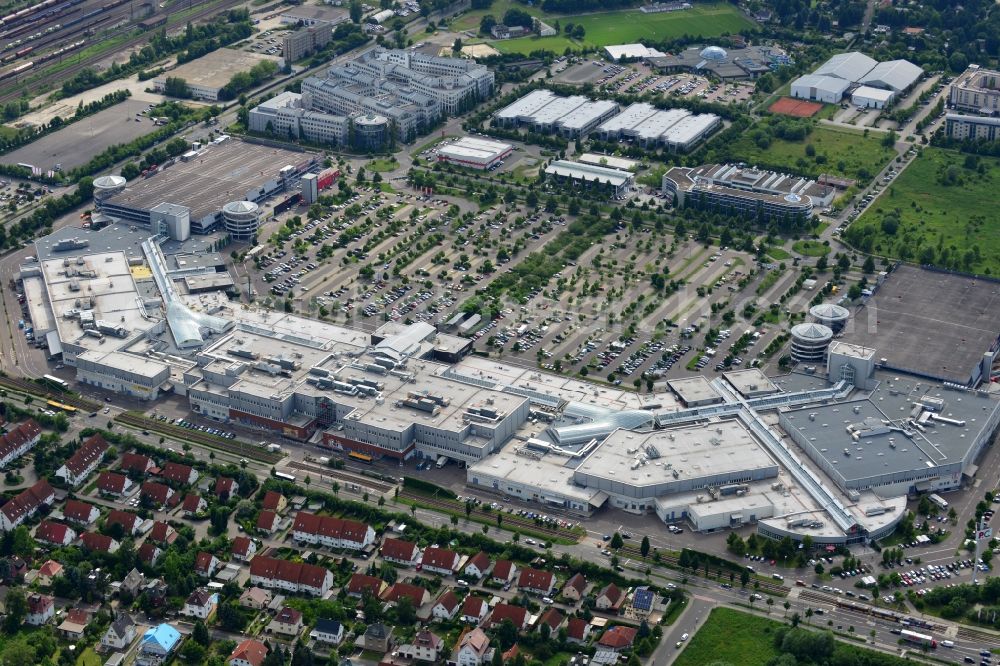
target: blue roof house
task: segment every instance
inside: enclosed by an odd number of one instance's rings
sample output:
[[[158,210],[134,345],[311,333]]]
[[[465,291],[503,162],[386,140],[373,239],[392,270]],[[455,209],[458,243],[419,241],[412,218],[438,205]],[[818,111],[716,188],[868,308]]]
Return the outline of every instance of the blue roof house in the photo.
[[[148,629],[143,635],[139,652],[136,662],[140,666],[156,666],[164,662],[181,641],[181,635],[175,628],[165,623]]]

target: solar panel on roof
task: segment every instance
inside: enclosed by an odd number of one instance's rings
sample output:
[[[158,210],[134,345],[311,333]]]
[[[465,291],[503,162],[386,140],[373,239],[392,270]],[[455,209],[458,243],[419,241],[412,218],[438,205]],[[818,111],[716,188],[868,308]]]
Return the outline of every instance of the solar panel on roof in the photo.
[[[640,610],[651,610],[654,597],[654,593],[646,587],[636,589],[633,598],[633,607]]]

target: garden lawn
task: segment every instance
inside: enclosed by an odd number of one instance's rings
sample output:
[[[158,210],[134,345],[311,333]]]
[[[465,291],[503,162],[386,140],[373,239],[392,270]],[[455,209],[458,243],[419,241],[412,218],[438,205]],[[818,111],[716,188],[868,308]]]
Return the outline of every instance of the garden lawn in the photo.
[[[703,666],[707,664],[737,664],[741,666],[762,666],[779,654],[772,646],[772,635],[779,623],[769,619],[726,608],[715,608],[674,662],[674,666]]]
[[[775,138],[767,148],[761,148],[746,134],[723,150],[732,158],[762,167],[786,171],[798,175],[806,175],[814,178],[824,173],[828,173],[856,179],[859,169],[865,168],[871,176],[878,173],[884,165],[896,156],[895,150],[881,146],[881,133],[872,133],[866,137],[862,132],[820,125],[816,125],[803,142],[792,142]],[[816,157],[809,157],[806,153],[806,145],[813,145]],[[826,163],[820,164],[815,160],[820,156],[826,156]]]
[[[505,53],[529,53],[540,48],[561,53],[568,47],[577,49],[583,46],[601,47],[613,44],[634,43],[648,40],[657,41],[677,38],[684,35],[710,37],[735,33],[753,26],[734,5],[723,3],[712,4],[699,4],[689,10],[648,14],[633,10],[589,14],[578,16],[555,16],[539,13],[539,17],[551,25],[557,19],[563,27],[568,23],[584,26],[585,36],[581,41],[567,39],[563,37],[525,37],[516,39],[491,41],[492,46]],[[499,19],[503,14],[495,9],[490,12]],[[517,5],[533,14],[532,9]]]
[[[793,251],[804,256],[816,257],[820,257],[829,253],[830,249],[828,245],[824,245],[822,242],[810,240],[802,240],[794,243],[792,247]]]
[[[100,656],[96,653],[92,647],[87,647],[78,657],[76,661],[76,666],[101,666],[102,662]]]
[[[851,244],[869,252],[981,274],[1000,275],[1000,217],[984,203],[993,201],[1000,184],[1000,159],[980,156],[978,169],[965,168],[966,155],[955,151],[925,147],[922,152],[895,180],[892,184],[848,230],[845,237]],[[898,228],[891,234],[881,222],[893,212],[898,219]],[[945,176],[949,170],[957,177],[953,184],[945,185]],[[966,264],[966,251],[970,254]]]

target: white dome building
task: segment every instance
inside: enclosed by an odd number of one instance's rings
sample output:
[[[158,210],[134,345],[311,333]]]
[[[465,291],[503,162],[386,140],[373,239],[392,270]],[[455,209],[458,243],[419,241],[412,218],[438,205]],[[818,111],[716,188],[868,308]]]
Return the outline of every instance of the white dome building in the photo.
[[[825,363],[827,350],[833,338],[833,331],[825,325],[814,323],[805,323],[794,326],[791,330],[791,356],[794,361],[806,363]]]

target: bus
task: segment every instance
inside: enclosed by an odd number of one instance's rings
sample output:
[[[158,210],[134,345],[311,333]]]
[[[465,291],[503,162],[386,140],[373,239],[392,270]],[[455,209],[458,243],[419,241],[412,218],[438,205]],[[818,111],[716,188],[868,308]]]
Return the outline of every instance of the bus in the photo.
[[[349,459],[360,462],[366,464],[372,464],[373,460],[372,456],[362,453],[355,451],[351,451],[348,455]]]
[[[902,639],[922,646],[932,648],[932,649],[937,647],[937,643],[931,636],[904,629],[899,633]]]
[[[69,414],[73,414],[79,411],[75,407],[68,405],[52,400],[48,400],[47,405],[52,408],[61,410]]]
[[[65,381],[54,376],[47,374],[43,376],[43,380],[47,383],[63,391],[69,390],[69,384]]]
[[[275,477],[282,480],[293,482],[295,482],[296,478],[294,475],[283,472],[275,472]]]
[[[949,506],[947,502],[937,494],[929,494],[928,497],[929,501],[935,505],[942,510],[947,510]]]

